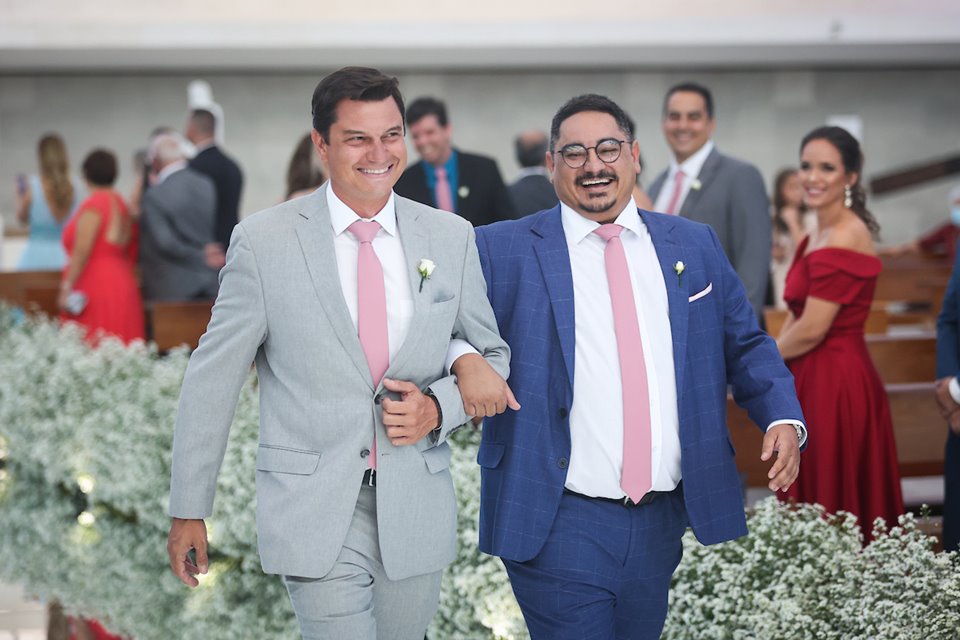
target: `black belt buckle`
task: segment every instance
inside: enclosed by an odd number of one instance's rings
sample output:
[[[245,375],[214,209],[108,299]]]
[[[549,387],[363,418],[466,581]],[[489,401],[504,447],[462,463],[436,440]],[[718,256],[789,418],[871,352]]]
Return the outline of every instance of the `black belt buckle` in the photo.
[[[376,487],[376,470],[371,468],[367,468],[364,474],[362,482],[362,486]]]

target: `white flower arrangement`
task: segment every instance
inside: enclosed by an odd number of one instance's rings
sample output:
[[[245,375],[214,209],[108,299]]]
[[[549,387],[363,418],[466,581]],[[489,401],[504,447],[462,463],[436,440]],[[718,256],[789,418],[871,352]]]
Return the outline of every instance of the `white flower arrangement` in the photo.
[[[0,576],[47,597],[60,599],[68,611],[98,617],[113,631],[144,640],[189,637],[232,640],[236,638],[297,638],[297,626],[281,580],[262,574],[256,549],[254,512],[258,406],[255,376],[243,388],[221,472],[213,517],[209,519],[211,571],[194,591],[184,588],[169,572],[165,551],[170,456],[174,417],[187,355],[181,350],[160,359],[152,348],[107,341],[97,350],[88,349],[77,330],[42,321],[17,324],[8,309],[0,305],[0,542]],[[786,507],[774,499],[761,503],[749,521],[751,535],[723,545],[702,548],[689,533],[684,540],[684,559],[675,575],[664,639],[774,638],[829,639],[851,638],[954,639],[960,624],[960,571],[956,554],[937,554],[909,516],[863,549],[851,516],[826,519],[818,506]],[[459,553],[445,574],[438,613],[428,633],[431,640],[490,638],[517,640],[529,637],[501,563],[477,551],[479,470],[475,462],[479,433],[463,428],[455,436],[451,469],[458,492]]]

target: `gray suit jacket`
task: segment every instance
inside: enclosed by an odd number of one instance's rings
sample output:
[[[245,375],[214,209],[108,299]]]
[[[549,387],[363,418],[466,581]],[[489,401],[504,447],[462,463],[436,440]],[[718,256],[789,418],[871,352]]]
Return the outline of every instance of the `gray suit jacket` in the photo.
[[[260,444],[257,457],[257,524],[259,549],[264,572],[315,578],[327,574],[339,553],[353,515],[374,429],[377,443],[377,516],[382,557],[387,576],[395,580],[439,570],[454,559],[456,510],[447,437],[467,420],[454,376],[444,375],[444,360],[451,337],[461,337],[475,347],[506,378],[510,351],[500,336],[487,296],[471,225],[463,219],[396,196],[396,214],[414,298],[414,313],[408,334],[385,375],[431,389],[440,402],[444,422],[438,441],[426,437],[413,446],[395,447],[386,436],[377,399],[383,385],[374,386],[360,342],[343,297],[337,268],[325,186],[310,196],[290,201],[245,219],[234,229],[211,322],[190,360],[183,384],[174,440],[170,515],[183,518],[206,518],[211,514],[217,477],[240,389],[254,360],[260,384]],[[436,269],[421,290],[416,265],[423,257],[435,261]]]
[[[702,187],[698,190],[690,189],[678,215],[712,226],[727,256],[744,285],[749,299],[759,318],[762,318],[763,307],[770,267],[772,238],[769,204],[761,174],[752,164],[719,153],[715,148],[706,159],[698,178]],[[655,202],[669,171],[664,171],[651,183],[649,195]]]
[[[213,241],[216,207],[216,195],[213,183],[206,177],[186,167],[171,174],[160,184],[147,189],[142,202],[140,261],[143,295],[145,300],[185,300],[216,297],[217,289],[217,272],[206,265],[203,246]]]

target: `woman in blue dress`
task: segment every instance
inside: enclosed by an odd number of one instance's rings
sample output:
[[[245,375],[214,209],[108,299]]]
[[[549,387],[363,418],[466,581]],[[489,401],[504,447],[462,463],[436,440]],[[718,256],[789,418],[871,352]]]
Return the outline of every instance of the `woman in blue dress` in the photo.
[[[17,266],[17,270],[62,270],[66,260],[61,238],[63,227],[78,202],[77,191],[69,176],[69,165],[65,143],[58,134],[46,134],[38,142],[39,175],[32,175],[28,178],[18,176],[16,216],[20,222],[29,225],[30,231],[26,247]]]

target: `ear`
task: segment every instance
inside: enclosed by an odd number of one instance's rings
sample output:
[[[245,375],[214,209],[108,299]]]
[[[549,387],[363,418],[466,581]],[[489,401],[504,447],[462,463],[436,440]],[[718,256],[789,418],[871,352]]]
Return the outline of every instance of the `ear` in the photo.
[[[632,163],[637,175],[639,175],[641,171],[640,159],[640,150],[638,141],[634,140],[630,145],[630,150]]]
[[[548,150],[545,154],[545,165],[551,175],[551,182],[553,181],[552,179],[555,169],[555,163],[554,161],[555,157],[555,153],[550,151],[548,147]]]
[[[310,135],[315,148],[322,162],[326,165],[327,163],[328,144],[323,139],[320,133],[315,129],[311,129]]]

